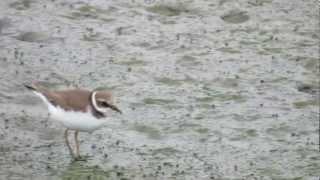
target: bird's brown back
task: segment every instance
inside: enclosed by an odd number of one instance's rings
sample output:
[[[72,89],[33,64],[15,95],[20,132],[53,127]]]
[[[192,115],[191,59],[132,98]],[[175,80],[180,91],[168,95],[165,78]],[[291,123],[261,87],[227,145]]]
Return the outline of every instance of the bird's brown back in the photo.
[[[51,100],[53,104],[61,106],[63,109],[68,110],[79,111],[86,112],[89,104],[90,105],[91,105],[90,98],[91,92],[87,90],[73,89],[72,90],[56,91],[50,92],[45,95]]]

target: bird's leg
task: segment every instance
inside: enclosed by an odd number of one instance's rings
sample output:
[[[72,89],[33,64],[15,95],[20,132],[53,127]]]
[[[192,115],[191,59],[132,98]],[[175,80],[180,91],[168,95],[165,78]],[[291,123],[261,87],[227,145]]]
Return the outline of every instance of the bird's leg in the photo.
[[[70,153],[72,157],[76,157],[75,156],[69,142],[68,137],[68,130],[70,129],[66,129],[64,135],[66,144],[68,147]]]
[[[76,154],[77,158],[80,158],[79,146],[78,135],[79,131],[75,131],[74,138],[75,138],[76,150]]]

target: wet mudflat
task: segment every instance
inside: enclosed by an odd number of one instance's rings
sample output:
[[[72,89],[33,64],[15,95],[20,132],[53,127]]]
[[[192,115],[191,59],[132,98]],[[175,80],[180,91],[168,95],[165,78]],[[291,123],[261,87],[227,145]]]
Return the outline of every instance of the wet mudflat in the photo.
[[[316,179],[320,176],[319,129],[319,8],[317,0],[227,0],[213,1],[203,0],[171,1],[161,0],[149,1],[135,0],[129,1],[19,0],[1,0],[0,5],[0,179],[12,180],[27,179],[164,179]],[[113,90],[117,102],[123,111],[123,115],[113,114],[106,126],[92,134],[80,133],[81,153],[87,156],[87,161],[72,162],[63,139],[63,126],[49,119],[46,108],[40,100],[21,85],[36,80],[53,89],[76,87]]]

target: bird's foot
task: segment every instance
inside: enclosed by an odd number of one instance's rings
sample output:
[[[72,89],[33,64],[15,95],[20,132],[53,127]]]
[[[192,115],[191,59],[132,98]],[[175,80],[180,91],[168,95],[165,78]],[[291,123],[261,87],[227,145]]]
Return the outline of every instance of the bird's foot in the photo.
[[[87,156],[83,156],[77,155],[79,156],[74,156],[73,160],[74,158],[74,161],[87,161],[88,157]]]

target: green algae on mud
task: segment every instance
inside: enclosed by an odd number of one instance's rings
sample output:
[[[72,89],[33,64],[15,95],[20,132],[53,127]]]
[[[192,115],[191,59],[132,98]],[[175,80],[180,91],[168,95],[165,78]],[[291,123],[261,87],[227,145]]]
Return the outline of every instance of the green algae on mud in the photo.
[[[195,66],[200,65],[202,63],[196,59],[198,58],[193,57],[195,56],[186,55],[184,56],[182,56],[181,59],[177,60],[176,63],[186,67]]]
[[[228,13],[228,14],[223,15],[221,18],[225,21],[229,23],[237,24],[239,23],[243,23],[249,20],[250,18],[247,14],[247,12],[237,10],[233,10],[229,12]]]
[[[112,171],[104,171],[98,166],[89,166],[84,163],[84,162],[79,161],[75,161],[71,163],[62,174],[61,176],[62,180],[69,180],[88,179],[94,179],[105,180],[110,179]]]
[[[216,50],[218,51],[234,54],[240,53],[242,52],[233,48],[227,47],[223,47]]]
[[[156,81],[163,84],[170,86],[178,86],[182,84],[183,80],[178,80],[165,77],[161,78],[157,78]]]
[[[132,128],[131,129],[133,130],[144,134],[147,135],[148,138],[155,139],[161,139],[162,137],[161,132],[157,129],[155,127],[144,125],[138,124],[134,124]]]
[[[319,101],[315,100],[310,100],[308,101],[298,101],[293,103],[293,106],[294,104],[295,108],[300,109],[305,108],[309,106],[320,106],[319,103]]]
[[[147,65],[147,62],[145,61],[133,58],[130,58],[132,59],[126,61],[124,60],[118,61],[117,63],[122,65],[133,66],[142,66]]]
[[[98,19],[105,22],[110,22],[114,20],[114,19],[108,17],[107,15],[112,12],[112,10],[111,8],[107,9],[103,9],[100,7],[91,5],[84,3],[79,3],[82,5],[77,5],[79,6],[75,8],[74,7],[72,12],[67,14],[61,15],[59,16],[72,20],[81,20],[85,18],[88,19]]]
[[[147,105],[164,105],[171,104],[176,102],[177,101],[173,99],[169,99],[153,98],[146,98],[142,101]]]
[[[155,6],[148,7],[147,10],[153,13],[155,13],[166,16],[177,16],[184,12],[190,12],[182,5],[169,6],[167,5],[153,5]]]
[[[133,172],[129,172],[125,169],[121,167],[121,168],[115,165],[115,166],[107,168],[107,169],[102,167],[99,165],[92,165],[88,163],[85,161],[72,161],[61,175],[61,180],[106,180],[115,179],[128,180],[135,176]]]
[[[228,93],[226,94],[217,94],[205,97],[202,97],[196,98],[197,101],[202,102],[207,102],[222,101],[220,102],[231,101],[240,102],[242,103],[248,101],[245,99],[247,98],[243,96],[238,94]]]
[[[9,4],[10,7],[18,10],[26,10],[30,8],[32,3],[35,3],[31,0],[18,0]]]
[[[172,147],[165,147],[163,148],[153,149],[152,152],[153,155],[156,155],[161,154],[167,156],[173,156],[178,153],[180,153],[180,151]]]

